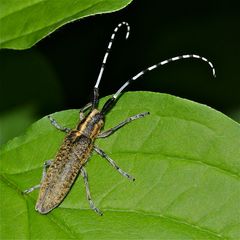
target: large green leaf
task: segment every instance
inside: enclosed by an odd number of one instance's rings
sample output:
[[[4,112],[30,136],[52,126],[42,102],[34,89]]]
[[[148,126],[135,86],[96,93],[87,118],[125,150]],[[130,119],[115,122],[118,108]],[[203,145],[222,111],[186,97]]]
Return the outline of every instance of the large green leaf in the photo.
[[[113,12],[122,8],[131,2],[131,0],[69,0],[16,0],[0,0],[0,24],[1,26],[0,43],[1,48],[21,49],[25,49],[30,47],[43,38],[58,28],[65,24],[84,17],[101,13]]]
[[[79,178],[62,204],[47,215],[41,215],[34,210],[38,190],[26,196],[21,195],[21,191],[38,183],[41,177],[42,165],[45,160],[53,158],[65,134],[56,130],[45,117],[32,125],[25,135],[12,140],[1,149],[1,239],[62,239],[66,238],[89,239],[232,239],[240,239],[240,140],[240,125],[222,114],[206,106],[168,95],[148,92],[125,93],[110,113],[106,116],[106,129],[115,125],[129,116],[140,112],[151,111],[150,115],[136,121],[121,129],[109,138],[98,140],[96,144],[103,149],[124,169],[136,177],[136,182],[130,182],[121,176],[103,159],[94,153],[87,167],[92,195],[96,205],[105,213],[102,217],[90,210],[86,199],[82,177]],[[78,110],[69,110],[52,114],[61,124],[72,128],[78,122]]]

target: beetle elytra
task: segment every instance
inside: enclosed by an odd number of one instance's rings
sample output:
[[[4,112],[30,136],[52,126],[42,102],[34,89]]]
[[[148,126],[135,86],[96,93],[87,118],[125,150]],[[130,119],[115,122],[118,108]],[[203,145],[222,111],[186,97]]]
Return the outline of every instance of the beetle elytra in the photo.
[[[51,211],[61,203],[68,193],[79,173],[83,176],[87,198],[92,209],[102,216],[102,212],[97,208],[92,200],[89,188],[88,177],[85,167],[92,151],[94,151],[109,162],[120,174],[130,180],[134,180],[134,178],[123,170],[101,149],[94,144],[95,138],[105,138],[112,134],[122,127],[134,120],[139,119],[149,114],[149,112],[144,112],[130,117],[116,126],[108,130],[101,132],[101,130],[104,125],[104,117],[108,111],[110,111],[124,89],[132,82],[144,75],[144,74],[170,62],[188,58],[196,58],[208,63],[212,70],[213,75],[215,76],[215,70],[211,62],[204,57],[193,54],[188,54],[174,57],[160,62],[143,70],[131,78],[120,87],[119,90],[108,99],[101,110],[98,109],[99,93],[99,86],[108,56],[117,32],[120,27],[124,26],[127,28],[126,39],[128,38],[130,30],[128,23],[122,22],[115,27],[110,39],[95,86],[94,85],[92,101],[85,106],[80,111],[80,120],[75,129],[71,129],[60,126],[55,119],[50,116],[49,117],[51,124],[59,130],[66,133],[64,140],[54,159],[52,160],[45,161],[43,171],[41,183],[24,191],[24,193],[29,193],[38,188],[40,188],[39,194],[35,209],[41,214],[45,214]],[[89,112],[85,117],[85,111],[89,110]]]

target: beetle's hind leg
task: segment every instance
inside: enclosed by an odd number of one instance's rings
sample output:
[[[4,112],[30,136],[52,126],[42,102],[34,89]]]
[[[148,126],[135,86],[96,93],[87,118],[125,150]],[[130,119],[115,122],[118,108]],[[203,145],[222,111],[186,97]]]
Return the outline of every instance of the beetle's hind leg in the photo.
[[[135,181],[135,178],[124,171],[115,163],[113,159],[110,158],[104,151],[99,148],[95,146],[94,146],[93,150],[94,149],[99,155],[107,160],[121,175],[129,179],[130,180]]]
[[[81,174],[83,177],[86,190],[87,199],[88,199],[90,206],[90,208],[94,210],[94,211],[100,215],[103,215],[103,213],[97,208],[92,200],[89,188],[88,180],[88,176],[86,171],[84,167],[82,167],[81,170]]]
[[[32,188],[27,189],[22,192],[24,194],[28,194],[39,188],[40,188],[40,184],[36,185],[31,187]]]
[[[120,123],[116,126],[100,133],[97,137],[98,138],[104,138],[109,136],[115,132],[122,127],[131,122],[135,120],[143,117],[151,113],[147,112],[143,112],[145,113],[142,113],[132,116],[128,118],[122,122]]]
[[[57,129],[66,133],[68,133],[72,130],[69,128],[63,127],[57,123],[57,121],[49,115],[48,118],[53,126]]]
[[[48,160],[44,162],[43,167],[42,177],[41,182],[45,179],[47,171],[47,169],[50,165],[52,161],[53,160]],[[23,191],[22,193],[25,194],[31,193],[33,191],[39,188],[40,188],[41,184],[39,184],[34,186],[33,186],[30,188]]]

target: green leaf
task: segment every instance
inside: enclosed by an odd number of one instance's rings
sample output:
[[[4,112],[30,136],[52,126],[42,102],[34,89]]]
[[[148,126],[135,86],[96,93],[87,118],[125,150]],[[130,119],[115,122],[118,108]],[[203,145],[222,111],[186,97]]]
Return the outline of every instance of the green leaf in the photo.
[[[82,178],[79,177],[69,194],[60,206],[47,215],[42,215],[34,211],[38,190],[26,196],[21,195],[21,191],[39,183],[41,176],[43,162],[54,157],[58,148],[63,140],[64,134],[56,130],[45,117],[32,125],[25,135],[14,139],[4,146],[0,150],[1,168],[1,239],[145,239],[240,239],[240,125],[222,114],[206,106],[183,99],[164,94],[144,92],[125,93],[107,116],[105,129],[112,127],[129,116],[142,112],[149,111],[150,115],[130,123],[108,138],[97,140],[96,144],[108,153],[121,167],[136,178],[136,182],[130,182],[121,176],[106,161],[96,154],[92,155],[87,167],[92,196],[96,204],[105,214],[101,217],[89,209]],[[78,110],[69,110],[53,114],[54,118],[63,125],[69,127],[74,127],[78,121]]]
[[[41,0],[0,0],[0,23],[1,27],[0,44],[1,48],[22,49],[28,48],[57,29],[65,24],[84,17],[97,14],[116,11],[128,5],[133,0],[76,0],[72,1],[66,0],[53,0],[49,1]]]

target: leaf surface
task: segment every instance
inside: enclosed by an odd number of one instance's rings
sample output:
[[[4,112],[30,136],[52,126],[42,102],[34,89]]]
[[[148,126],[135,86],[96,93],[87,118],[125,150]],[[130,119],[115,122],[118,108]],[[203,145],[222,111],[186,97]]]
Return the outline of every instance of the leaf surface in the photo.
[[[16,0],[0,0],[0,23],[1,27],[0,42],[0,48],[20,49],[24,49],[28,48],[57,29],[65,24],[81,18],[96,14],[105,13],[116,11],[124,7],[129,4],[132,0],[76,0],[72,1],[66,0],[53,0],[49,1],[45,0],[26,0],[22,1]]]
[[[96,144],[112,157],[123,169],[131,174],[136,178],[136,182],[130,182],[118,174],[104,159],[93,153],[86,167],[89,177],[89,182],[93,199],[95,203],[105,214],[101,217],[89,209],[82,178],[80,176],[68,195],[60,206],[47,215],[41,215],[34,211],[38,190],[24,197],[20,192],[40,182],[43,162],[54,157],[58,148],[63,140],[64,134],[56,130],[45,117],[32,125],[25,135],[14,139],[0,149],[1,170],[1,239],[37,239],[146,239],[240,239],[240,173],[240,125],[221,113],[206,106],[176,97],[164,94],[145,92],[124,93],[106,119],[105,130],[114,126],[129,116],[142,112],[149,111],[150,115],[131,123],[124,127],[108,138],[97,140]],[[69,127],[74,127],[78,120],[78,110],[69,110],[53,114],[54,118],[63,125]]]

